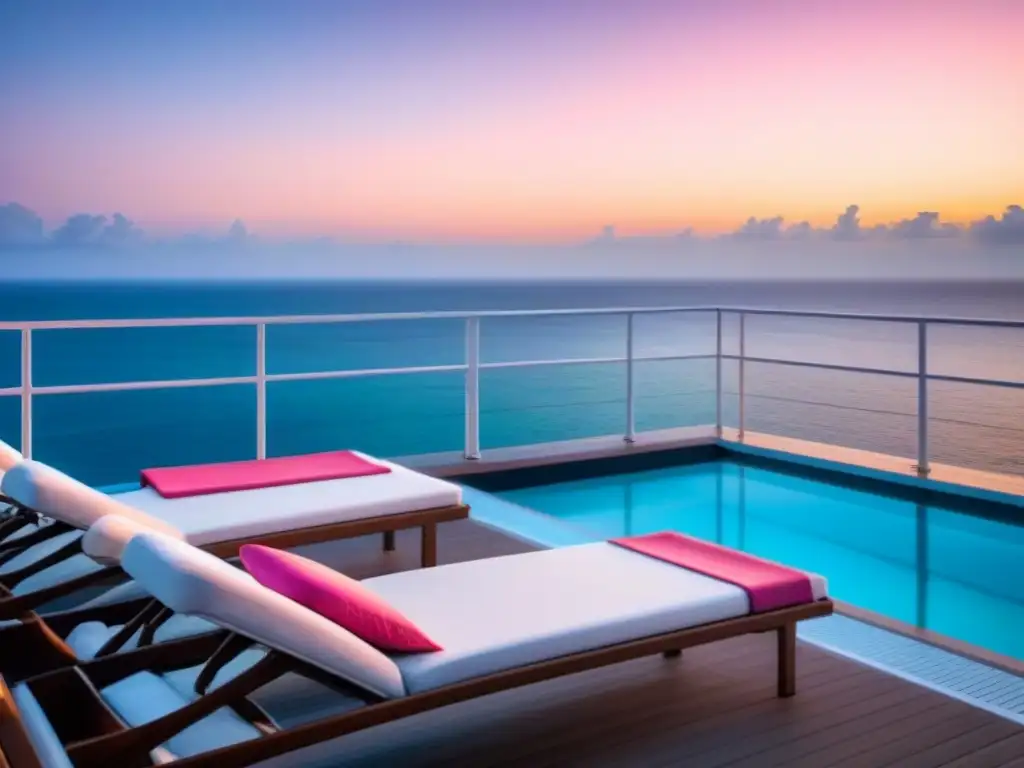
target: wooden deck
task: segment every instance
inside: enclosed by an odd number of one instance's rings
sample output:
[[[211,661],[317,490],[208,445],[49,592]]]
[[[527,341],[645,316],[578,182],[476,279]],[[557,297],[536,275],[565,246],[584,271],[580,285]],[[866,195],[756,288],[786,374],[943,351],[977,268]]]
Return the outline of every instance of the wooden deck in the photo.
[[[775,697],[774,636],[754,636],[687,651],[681,659],[650,658],[488,697],[346,737],[282,764],[292,766],[392,767],[585,766],[732,768],[809,767],[879,768],[883,766],[973,768],[1004,766],[1024,767],[1024,728],[989,713],[803,643],[799,644],[797,696],[783,701]],[[384,554],[377,537],[306,548],[304,552],[359,578],[417,566],[418,532],[399,533],[396,552]],[[438,560],[443,563],[528,551],[532,547],[471,521],[441,525]]]

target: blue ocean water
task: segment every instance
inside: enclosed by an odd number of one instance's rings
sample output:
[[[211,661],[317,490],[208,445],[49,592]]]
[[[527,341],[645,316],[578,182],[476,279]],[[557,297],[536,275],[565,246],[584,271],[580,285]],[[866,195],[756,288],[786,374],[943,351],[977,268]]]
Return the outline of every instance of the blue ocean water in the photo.
[[[1024,526],[984,519],[936,506],[925,505],[725,460],[681,467],[618,475],[502,492],[499,497],[556,518],[583,531],[592,540],[671,529],[824,575],[833,598],[1018,659],[1024,659],[1024,569]]]
[[[206,283],[119,284],[55,283],[0,284],[0,320],[73,319],[571,308],[626,306],[763,306],[779,308],[1024,319],[1024,286],[1012,284],[799,284],[765,283],[698,284]],[[95,485],[131,482],[143,467],[253,457],[256,449],[256,387],[249,385],[35,396],[33,400],[33,454]],[[464,378],[459,371],[272,383],[268,385],[268,454],[279,455],[351,447],[386,456],[462,449],[464,438]],[[911,457],[916,451],[916,381],[908,379],[751,363],[746,368],[747,428]],[[34,386],[254,375],[256,364],[254,327],[41,331],[33,333]],[[481,374],[481,441],[484,448],[620,433],[626,428],[626,372],[623,364],[582,364],[485,370]],[[271,326],[266,334],[269,373],[459,364],[464,360],[463,324],[455,319],[367,324]],[[932,460],[1024,474],[1024,394],[1021,390],[934,383],[930,399]],[[748,355],[914,371],[917,364],[916,330],[910,325],[750,316],[746,326]],[[480,349],[484,362],[624,356],[627,324],[623,316],[485,319]],[[636,423],[643,430],[714,422],[714,362],[696,360],[640,362],[636,367]],[[929,338],[930,367],[934,372],[1024,381],[1024,331],[937,326]],[[714,353],[714,313],[642,316],[635,321],[637,356]],[[19,385],[20,334],[0,331],[0,389]],[[0,438],[19,445],[21,416],[18,397],[0,397]],[[725,364],[725,423],[737,423],[737,366]],[[725,352],[737,352],[737,318],[725,317]]]

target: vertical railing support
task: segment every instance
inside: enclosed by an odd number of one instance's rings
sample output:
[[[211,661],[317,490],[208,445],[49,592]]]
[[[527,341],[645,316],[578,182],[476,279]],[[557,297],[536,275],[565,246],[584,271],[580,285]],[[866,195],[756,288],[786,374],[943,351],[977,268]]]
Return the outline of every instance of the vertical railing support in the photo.
[[[257,459],[265,459],[267,455],[267,415],[266,396],[267,392],[266,367],[266,323],[258,323],[256,327],[256,364],[257,424],[256,428],[257,454]]]
[[[465,333],[466,351],[465,408],[465,434],[464,455],[467,460],[480,460],[479,399],[480,340],[480,317],[466,317]]]
[[[927,332],[928,326],[926,321],[918,321],[918,379],[917,406],[918,410],[917,429],[918,444],[917,449],[917,463],[914,468],[919,476],[926,477],[930,473],[928,428],[929,424],[928,393],[928,366],[927,359],[928,343]]]
[[[635,442],[635,412],[634,379],[634,313],[627,313],[626,339],[626,425],[624,441],[631,444]]]
[[[32,443],[33,432],[32,415],[33,410],[32,403],[33,386],[32,381],[32,330],[25,327],[22,331],[21,346],[21,453],[27,459],[31,459],[33,450]]]
[[[745,370],[746,340],[745,336],[746,314],[742,312],[739,315],[738,393],[738,435],[740,440],[744,439],[745,433]]]
[[[716,350],[715,391],[716,395],[715,406],[716,410],[715,425],[715,429],[716,437],[721,438],[723,426],[722,409],[723,402],[722,389],[722,355],[723,349],[722,326],[722,310],[716,309]]]

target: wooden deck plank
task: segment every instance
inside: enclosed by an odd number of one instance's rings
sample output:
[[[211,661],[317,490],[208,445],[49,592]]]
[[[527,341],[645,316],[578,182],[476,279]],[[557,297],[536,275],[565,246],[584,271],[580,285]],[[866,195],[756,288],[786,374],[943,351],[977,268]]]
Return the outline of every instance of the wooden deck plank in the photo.
[[[1012,723],[1005,721],[1001,722],[991,722],[956,736],[917,754],[911,759],[900,761],[899,765],[908,768],[930,768],[944,765],[953,760],[966,757],[971,759],[971,765],[979,765],[976,756],[978,751],[995,743],[1002,742],[1020,733],[1020,729]]]
[[[844,696],[844,706],[834,710],[824,709],[794,722],[785,722],[765,734],[761,733],[752,738],[745,734],[742,744],[728,745],[708,766],[726,765],[745,768],[754,768],[791,765],[798,761],[820,764],[826,759],[834,761],[847,745],[866,734],[872,735],[880,729],[912,718],[916,720],[929,715],[931,710],[944,706],[944,702],[938,702],[926,692],[908,692],[902,680],[885,688],[870,675],[860,688],[849,690],[845,688],[837,696]],[[864,686],[872,688],[872,698],[864,699]],[[784,713],[791,721],[793,713]],[[736,759],[741,752],[744,758]]]
[[[829,763],[832,768],[851,768],[868,764],[876,766],[905,765],[936,747],[943,751],[949,742],[964,734],[986,726],[1004,727],[1004,723],[1012,729],[1014,725],[1005,721],[995,722],[996,718],[988,713],[953,701],[949,704],[930,711],[931,716],[916,718],[908,722],[866,734],[858,741],[864,748],[849,756]]]
[[[1018,732],[1009,737],[998,741],[994,741],[988,745],[977,750],[971,754],[951,760],[942,764],[943,768],[995,768],[1006,765],[1013,765],[1018,762],[1024,764],[1024,732]]]
[[[415,768],[440,765],[447,768],[603,766],[768,768],[772,766],[872,768],[888,765],[1003,768],[1024,757],[1024,728],[977,708],[804,643],[798,645],[797,695],[790,700],[775,697],[774,636],[762,634],[686,651],[680,659],[649,658],[506,692],[349,736],[304,754],[292,765]],[[383,553],[379,536],[307,547],[302,552],[358,578],[417,567],[419,531],[400,532],[394,552]],[[441,563],[527,552],[533,547],[472,521],[443,524],[439,531],[439,559]]]

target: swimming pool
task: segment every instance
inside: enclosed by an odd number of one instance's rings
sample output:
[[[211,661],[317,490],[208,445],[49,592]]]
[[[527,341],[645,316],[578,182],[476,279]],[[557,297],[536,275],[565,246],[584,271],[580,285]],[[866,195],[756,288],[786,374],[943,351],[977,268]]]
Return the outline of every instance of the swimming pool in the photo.
[[[603,538],[672,529],[826,576],[833,597],[843,602],[1024,661],[1024,525],[996,521],[935,505],[928,505],[727,459],[708,462],[501,491],[494,494],[504,500],[548,515],[589,538]]]

